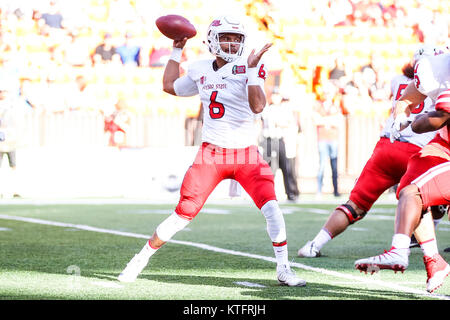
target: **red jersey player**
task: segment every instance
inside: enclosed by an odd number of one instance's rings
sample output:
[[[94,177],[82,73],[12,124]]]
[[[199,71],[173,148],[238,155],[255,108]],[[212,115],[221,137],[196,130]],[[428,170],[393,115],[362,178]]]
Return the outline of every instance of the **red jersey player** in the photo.
[[[409,123],[401,119],[407,119],[411,106],[421,102],[427,97],[431,98],[435,104],[435,110],[416,118],[411,126],[414,132],[423,133],[439,129],[438,133],[435,138],[409,160],[407,170],[400,183],[397,193],[399,201],[396,213],[395,228],[391,249],[383,254],[355,261],[355,267],[363,272],[369,270],[373,272],[382,269],[390,269],[396,271],[404,271],[408,266],[409,247],[412,232],[420,223],[422,210],[430,206],[450,204],[450,138],[449,134],[450,126],[450,53],[421,60],[415,69],[415,80],[405,90],[404,94],[396,105],[397,116],[395,121],[399,124],[397,128],[402,129]],[[427,291],[432,292],[441,286],[445,278],[450,272],[450,267],[438,253],[436,239],[426,244],[426,248],[422,247],[424,254],[424,262],[427,272]]]
[[[117,279],[123,282],[133,282],[148,263],[150,257],[177,232],[186,227],[202,208],[209,195],[223,179],[232,179],[238,181],[251,197],[266,219],[267,231],[272,242],[277,263],[277,276],[279,284],[291,286],[303,286],[307,283],[296,276],[289,266],[285,224],[283,215],[278,205],[274,189],[274,178],[269,166],[258,152],[256,144],[257,130],[254,119],[254,115],[261,112],[265,106],[264,81],[266,77],[266,66],[261,60],[263,55],[272,45],[267,43],[257,54],[254,50],[247,56],[243,56],[246,34],[241,23],[230,17],[220,17],[212,22],[207,31],[206,44],[215,58],[196,61],[189,66],[186,75],[180,77],[179,64],[182,50],[188,39],[173,42],[173,55],[166,66],[163,78],[163,87],[164,91],[176,96],[188,96],[199,95],[203,105],[202,144],[192,166],[186,172],[180,191],[180,199],[173,213],[158,226],[152,236],[141,251],[131,260]]]
[[[336,208],[322,228],[312,241],[308,241],[298,252],[298,256],[311,258],[321,256],[320,250],[326,243],[346,230],[350,225],[363,218],[382,193],[398,183],[406,171],[408,159],[417,152],[433,138],[435,134],[431,132],[423,135],[414,133],[410,127],[395,139],[389,135],[394,119],[392,113],[386,123],[371,157],[366,164],[350,194],[349,199],[346,203]],[[414,64],[424,56],[435,55],[435,47],[422,46],[415,51],[411,64],[403,68],[403,74],[393,78],[391,82],[391,92],[393,99],[393,106],[400,97],[407,86],[414,78]],[[426,98],[412,110],[413,117],[434,110],[431,100]],[[420,243],[422,239],[419,231],[416,235]],[[426,221],[432,224],[431,220]]]

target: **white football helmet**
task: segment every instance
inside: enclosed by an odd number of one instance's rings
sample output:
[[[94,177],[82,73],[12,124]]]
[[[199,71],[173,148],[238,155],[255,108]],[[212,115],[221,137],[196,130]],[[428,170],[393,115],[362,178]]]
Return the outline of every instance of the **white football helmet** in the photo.
[[[214,55],[223,59],[228,62],[232,62],[233,61],[242,55],[245,46],[246,34],[243,26],[239,21],[234,18],[226,16],[222,16],[212,22],[209,27],[207,31],[207,39],[206,43],[208,46],[210,52]],[[236,53],[226,52],[222,50],[219,40],[219,36],[224,33],[234,33],[242,35],[240,46]],[[222,43],[227,43],[231,46],[231,42],[223,42]]]
[[[419,48],[414,52],[413,57],[413,65],[422,58],[428,56],[435,56],[443,53],[443,52],[440,48],[433,46],[424,44],[424,45],[419,46]]]

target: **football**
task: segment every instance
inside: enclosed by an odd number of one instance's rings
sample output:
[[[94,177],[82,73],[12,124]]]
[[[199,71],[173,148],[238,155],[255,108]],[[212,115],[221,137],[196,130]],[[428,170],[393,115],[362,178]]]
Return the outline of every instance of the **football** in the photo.
[[[191,24],[189,20],[179,15],[167,15],[159,17],[156,21],[156,25],[160,32],[167,37],[174,40],[181,40],[185,37],[190,38],[194,37],[197,33],[195,27]]]

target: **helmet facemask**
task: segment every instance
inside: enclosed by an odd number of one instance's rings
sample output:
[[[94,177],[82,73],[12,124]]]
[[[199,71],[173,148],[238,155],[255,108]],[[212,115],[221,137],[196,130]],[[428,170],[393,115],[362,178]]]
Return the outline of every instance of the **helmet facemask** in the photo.
[[[231,62],[235,60],[242,55],[245,45],[245,40],[246,36],[242,26],[238,21],[234,21],[230,18],[225,17],[213,21],[209,28],[207,35],[207,44],[210,52],[214,55],[221,58],[227,62]],[[223,34],[235,34],[240,35],[240,42],[225,42],[220,39]],[[236,46],[238,46],[237,50],[233,50],[231,49]],[[223,50],[222,46],[228,48],[225,50]]]

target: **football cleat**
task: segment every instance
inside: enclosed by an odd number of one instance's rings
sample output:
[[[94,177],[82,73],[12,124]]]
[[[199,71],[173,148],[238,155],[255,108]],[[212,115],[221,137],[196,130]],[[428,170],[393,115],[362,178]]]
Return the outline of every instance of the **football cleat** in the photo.
[[[438,289],[443,284],[444,280],[450,272],[450,267],[448,263],[442,258],[440,254],[436,254],[432,257],[424,256],[423,260],[424,262],[427,273],[427,291],[431,293]]]
[[[117,279],[121,282],[124,282],[129,283],[134,282],[138,276],[146,266],[148,264],[149,258],[145,257],[141,254],[136,254],[130,261],[125,268],[120,274]]]
[[[310,257],[308,258],[316,257],[320,257],[321,255],[320,250],[316,247],[314,242],[312,241],[308,241],[302,248],[298,250],[298,256],[301,257]]]
[[[403,273],[408,267],[408,257],[403,255],[398,252],[399,249],[393,247],[388,251],[385,250],[383,254],[355,261],[355,268],[365,273],[369,272],[372,274],[382,269],[387,269],[395,271],[395,272],[400,271]]]
[[[297,277],[293,270],[291,270],[289,266],[284,265],[280,267],[277,267],[277,276],[278,282],[280,285],[284,285],[292,287],[302,287],[306,285],[306,281]]]

